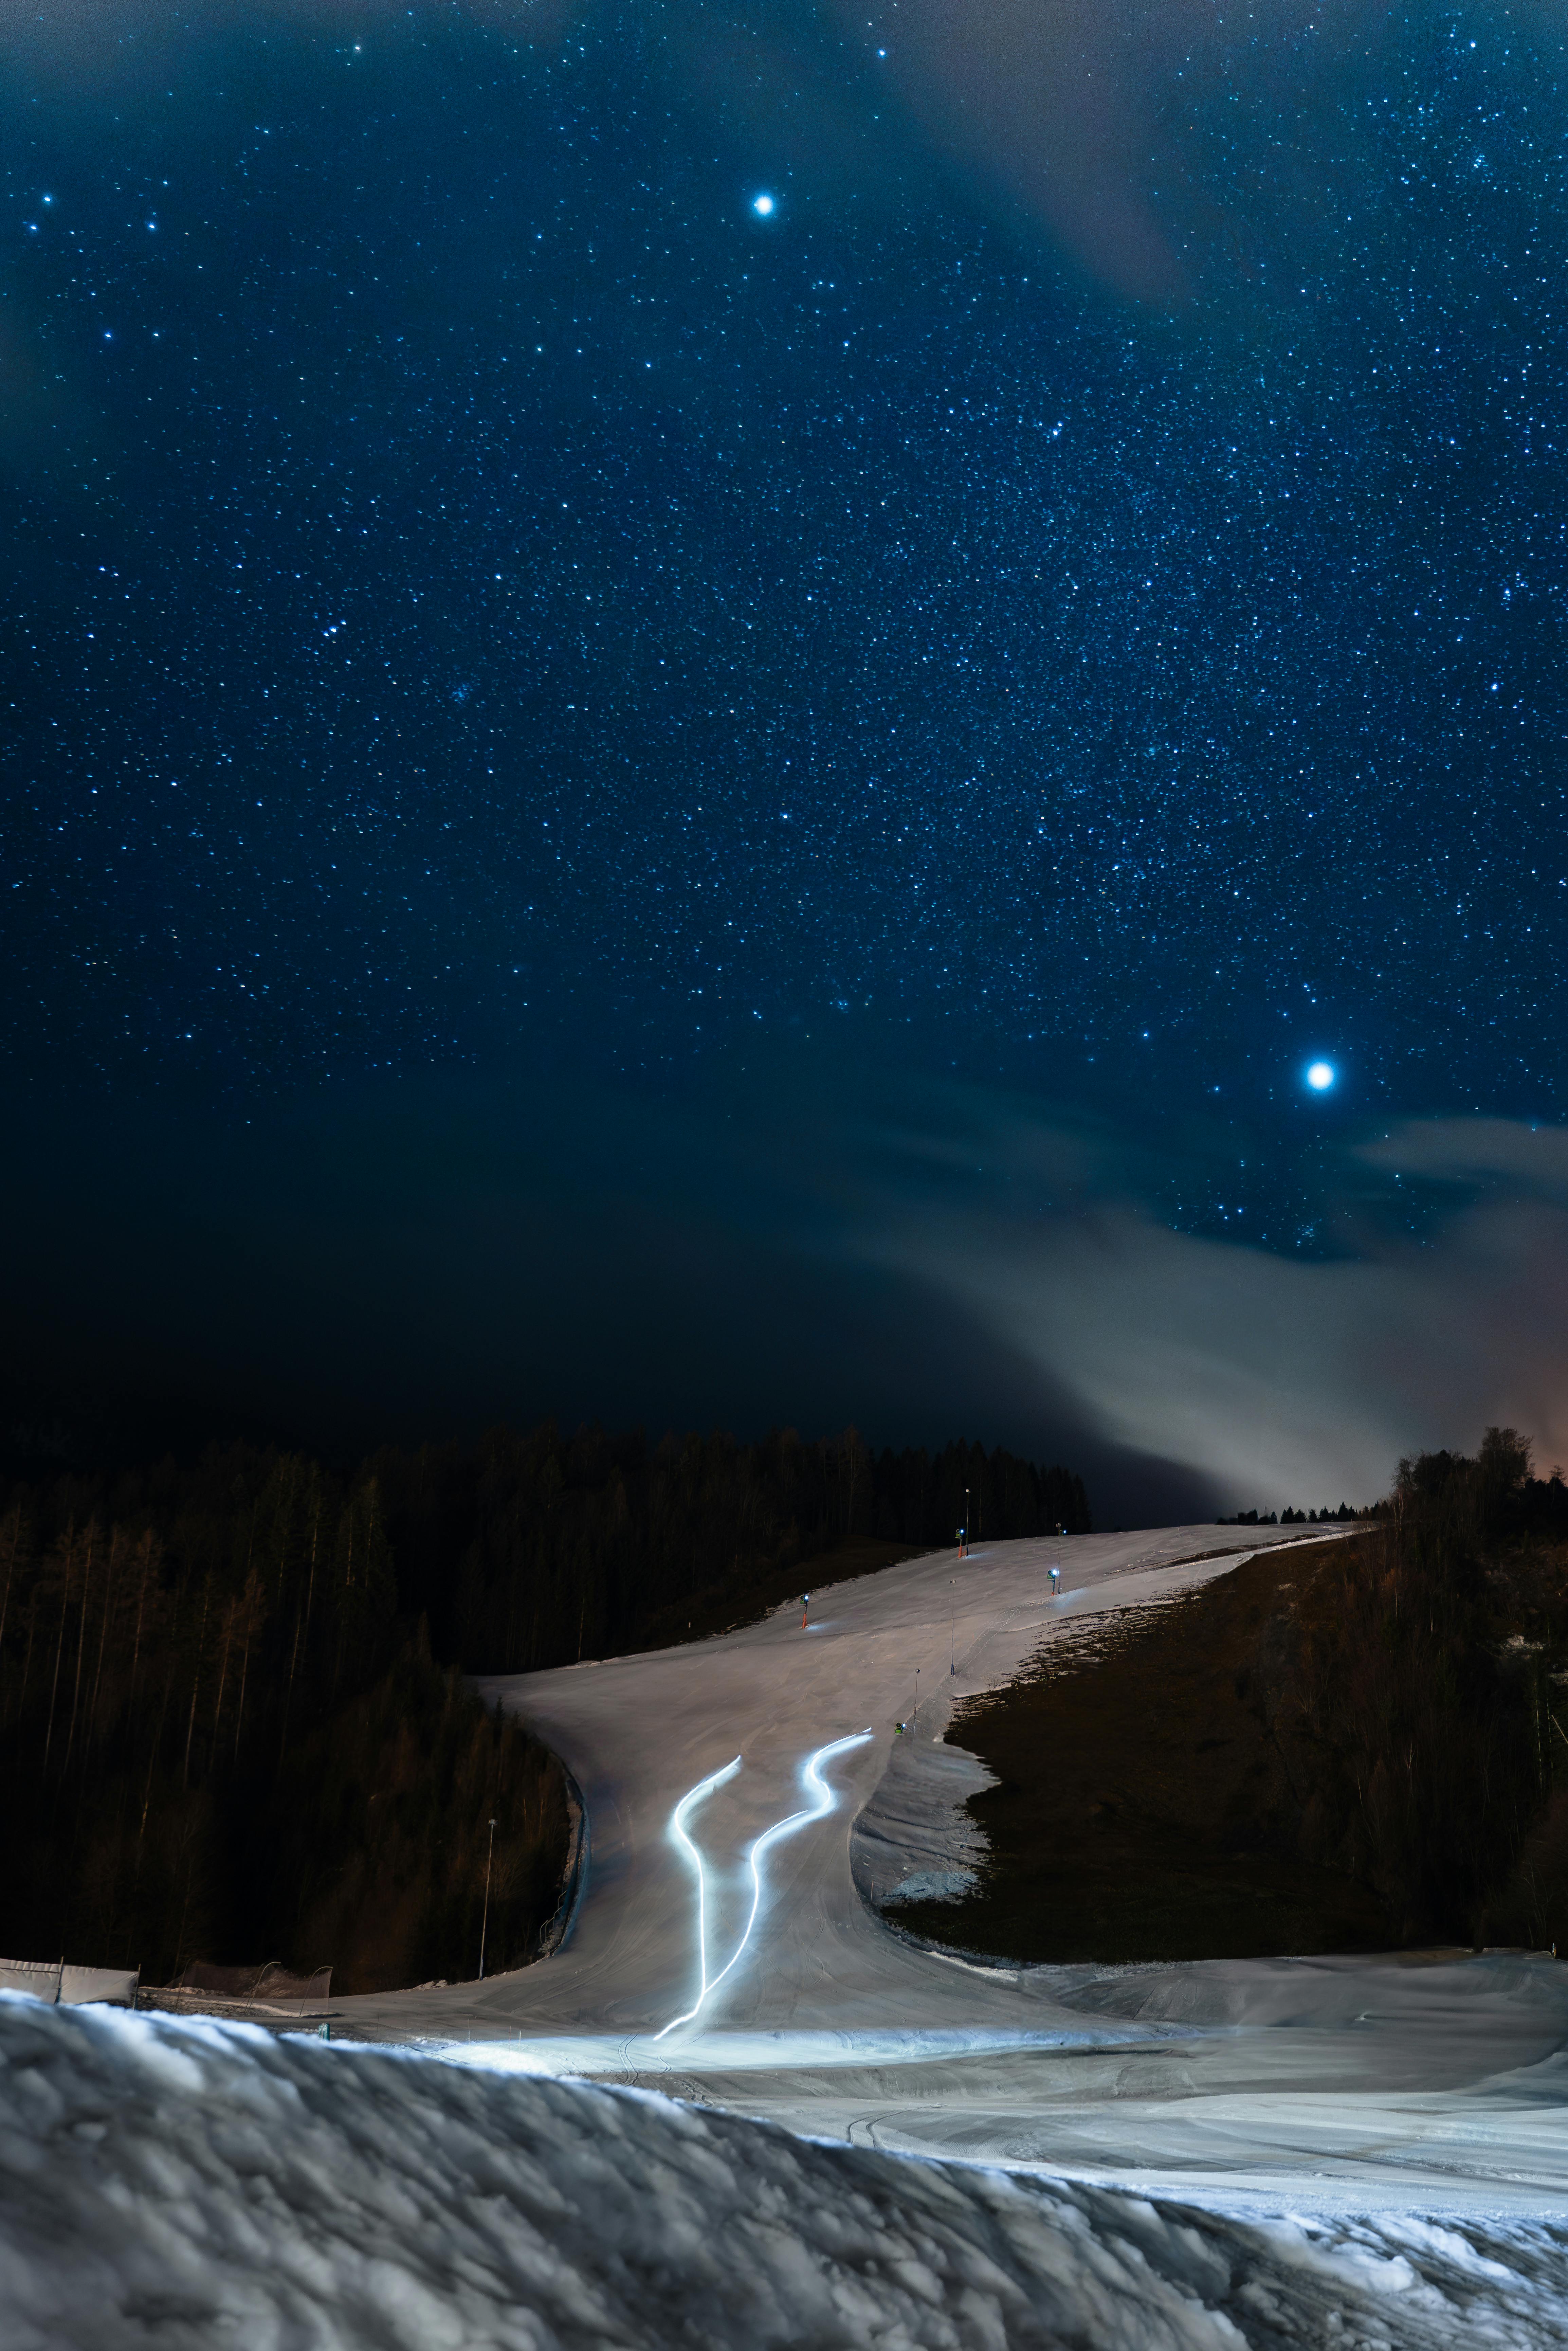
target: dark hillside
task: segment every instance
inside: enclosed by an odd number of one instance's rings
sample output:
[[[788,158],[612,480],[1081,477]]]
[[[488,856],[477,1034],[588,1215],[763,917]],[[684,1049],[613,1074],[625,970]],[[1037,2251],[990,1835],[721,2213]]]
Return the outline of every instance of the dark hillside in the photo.
[[[0,1755],[8,1799],[0,1818],[0,1950],[20,1957],[68,1955],[142,1969],[148,1981],[166,1980],[193,1958],[334,1965],[337,1990],[369,1989],[404,1971],[472,1973],[484,1858],[476,1843],[479,1820],[499,1819],[490,1947],[497,1964],[520,1961],[554,1907],[567,1837],[559,1767],[516,1725],[491,1717],[431,1656],[422,1627],[402,1623],[375,1479],[336,1480],[314,1463],[231,1447],[185,1472],[168,1466],[100,1488],[84,1480],[13,1498],[0,1520]]]
[[[978,1892],[960,1903],[898,1905],[898,1923],[940,1940],[1019,1959],[1118,1960],[1381,1947],[1396,1938],[1385,1905],[1351,1873],[1301,1850],[1300,1826],[1307,1802],[1260,1693],[1327,1566],[1328,1545],[1304,1553],[1256,1559],[1186,1600],[1085,1621],[1076,1635],[1050,1645],[1040,1666],[1018,1685],[963,1708],[948,1736],[983,1759],[1002,1782],[970,1803],[991,1847]]]
[[[1260,1559],[1166,1608],[1088,1622],[1074,1640],[1048,1646],[1033,1674],[964,1709],[949,1736],[983,1757],[1002,1782],[971,1805],[990,1843],[990,1860],[971,1899],[898,1907],[899,1921],[940,1940],[1019,1958],[1122,1959],[1257,1954],[1451,1941],[1568,1942],[1568,1557],[1562,1488],[1528,1479],[1526,1453],[1511,1433],[1492,1431],[1478,1460],[1438,1455],[1402,1465],[1395,1492],[1366,1533]]]
[[[1089,1520],[1079,1480],[973,1445],[873,1458],[856,1433],[810,1445],[787,1431],[749,1446],[720,1435],[646,1440],[546,1426],[526,1434],[495,1430],[478,1446],[384,1455],[342,1475],[298,1456],[240,1446],[214,1448],[195,1462],[0,1489],[0,1952],[142,1967],[148,1980],[168,1980],[191,1959],[332,1964],[339,1991],[475,1973],[492,1816],[497,1824],[487,1950],[491,1969],[521,1963],[556,1907],[568,1838],[560,1769],[515,1722],[489,1717],[460,1672],[523,1669],[683,1639],[747,1619],[811,1580],[864,1572],[951,1536],[968,1487],[972,1523],[999,1534]]]

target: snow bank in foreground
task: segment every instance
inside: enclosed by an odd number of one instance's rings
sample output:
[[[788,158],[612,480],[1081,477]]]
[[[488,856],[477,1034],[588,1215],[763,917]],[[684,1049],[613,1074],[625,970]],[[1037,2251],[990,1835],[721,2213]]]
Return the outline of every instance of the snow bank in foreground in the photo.
[[[0,2337],[7,2351],[244,2346],[250,2351],[366,2346],[387,2351],[455,2351],[455,2346],[1093,2346],[1095,2351],[1210,2351],[1210,2346],[1568,2345],[1568,2230],[1514,2223],[1490,2231],[1416,2224],[1261,2227],[1103,2192],[797,2140],[779,2130],[625,2090],[455,2067],[424,2056],[272,2039],[256,2029],[51,2008],[0,1997]]]

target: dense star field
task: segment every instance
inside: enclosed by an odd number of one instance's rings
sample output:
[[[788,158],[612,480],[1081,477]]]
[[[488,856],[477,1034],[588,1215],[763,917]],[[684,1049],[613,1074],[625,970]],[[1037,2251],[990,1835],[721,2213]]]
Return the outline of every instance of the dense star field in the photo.
[[[1124,23],[1102,58],[1120,102],[1040,175],[984,89],[952,93],[927,20],[671,7],[521,17],[420,8],[2,23],[4,514],[7,1099],[31,1138],[5,1181],[37,1251],[9,1277],[28,1347],[73,1346],[324,1426],[346,1388],[417,1421],[507,1406],[829,1423],[852,1410],[894,1441],[977,1426],[1186,1461],[1249,1504],[1308,1501],[1145,1414],[1121,1417],[977,1301],[977,1241],[1114,1204],[1138,1228],[1291,1270],[1440,1256],[1457,1177],[1485,1193],[1524,1144],[1364,1155],[1415,1119],[1559,1120],[1563,943],[1564,146],[1568,110],[1556,20],[1479,7]],[[1355,1456],[1327,1437],[1300,1475],[1372,1492],[1401,1442],[1473,1439],[1469,1395],[1411,1402]],[[386,1366],[389,1264],[395,1256],[422,1368]],[[943,1323],[915,1368],[888,1369],[939,1291]],[[831,1368],[810,1332],[849,1295]],[[965,1234],[932,1257],[931,1197]]]

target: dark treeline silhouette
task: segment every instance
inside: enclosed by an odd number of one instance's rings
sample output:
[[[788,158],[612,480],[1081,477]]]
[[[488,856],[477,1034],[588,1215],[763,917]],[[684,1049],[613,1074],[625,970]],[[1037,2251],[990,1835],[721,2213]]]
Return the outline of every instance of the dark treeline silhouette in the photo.
[[[545,1667],[655,1644],[745,1619],[784,1595],[802,1564],[839,1550],[843,1569],[950,1541],[966,1509],[972,1541],[1090,1523],[1080,1480],[972,1444],[874,1457],[854,1430],[821,1443],[778,1432],[760,1442],[560,1432],[552,1422],[522,1436],[498,1429],[476,1444],[383,1453],[343,1474],[296,1455],[237,1446],[212,1448],[198,1463],[0,1488],[0,1952],[141,1966],[147,1980],[169,1980],[191,1959],[333,1966],[340,1991],[475,1973],[492,1816],[497,1822],[487,1949],[492,1969],[528,1958],[557,1903],[568,1841],[563,1775],[517,1724],[488,1715],[460,1674]]]
[[[1264,1513],[1252,1510],[1216,1520],[1220,1525],[1251,1526],[1281,1524],[1300,1525],[1351,1521],[1374,1515],[1375,1508],[1357,1510],[1343,1501],[1335,1508],[1325,1507],[1321,1510],[1303,1510],[1287,1507],[1277,1513],[1270,1511]]]
[[[516,1725],[493,1719],[431,1655],[423,1627],[403,1618],[374,1476],[334,1478],[315,1462],[236,1447],[212,1451],[201,1464],[10,1492],[0,1510],[0,1760],[6,1796],[0,1824],[0,1951],[142,1967],[148,1980],[168,1980],[191,1958],[335,1965],[340,1990],[475,1971],[488,1816],[498,1818],[489,1945],[497,1965],[519,1960],[555,1904],[566,1840],[559,1767]]]
[[[977,1444],[873,1455],[855,1431],[810,1443],[788,1429],[747,1445],[724,1435],[669,1437],[651,1446],[639,1430],[617,1436],[591,1426],[567,1437],[551,1421],[526,1434],[492,1430],[476,1447],[453,1446],[378,1457],[372,1466],[387,1514],[404,1611],[427,1617],[435,1650],[469,1670],[521,1671],[644,1647],[733,1623],[784,1596],[796,1567],[841,1541],[866,1537],[912,1552],[952,1543],[967,1505],[971,1542],[1066,1529],[1086,1532],[1092,1524],[1082,1479]]]
[[[1375,1890],[1386,1906],[1396,1940],[1568,1941],[1568,1729],[1559,1677],[1568,1661],[1568,1488],[1530,1477],[1529,1446],[1511,1430],[1491,1428],[1475,1458],[1440,1452],[1401,1462],[1392,1496],[1374,1507],[1370,1532],[1331,1558],[1291,1636],[1259,1653],[1253,1693],[1303,1795],[1297,1844],[1302,1859],[1334,1867]]]

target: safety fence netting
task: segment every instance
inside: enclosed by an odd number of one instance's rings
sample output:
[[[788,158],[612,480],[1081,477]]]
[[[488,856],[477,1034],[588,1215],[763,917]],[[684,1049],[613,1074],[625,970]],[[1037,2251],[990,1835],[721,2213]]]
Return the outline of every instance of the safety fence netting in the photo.
[[[277,1961],[233,1967],[198,1960],[188,1965],[175,1983],[161,1986],[142,1986],[139,1970],[120,1970],[79,1965],[65,1961],[21,1961],[0,1959],[0,1991],[24,1992],[51,2004],[76,2005],[97,2002],[184,2013],[305,2016],[324,2011],[330,1996],[331,1968],[326,1967],[307,1975],[288,1970]]]
[[[65,1961],[16,1961],[0,1959],[0,1991],[21,1991],[52,2004],[78,2005],[99,2001],[131,2007],[137,2004],[140,1971],[78,1965]]]
[[[325,2009],[330,1995],[331,1968],[324,1967],[308,1974],[295,1973],[275,1960],[259,1965],[232,1966],[197,1960],[188,1965],[176,1982],[167,1986],[142,1988],[139,2005],[178,2012],[223,2013],[243,2011],[304,2015]]]

